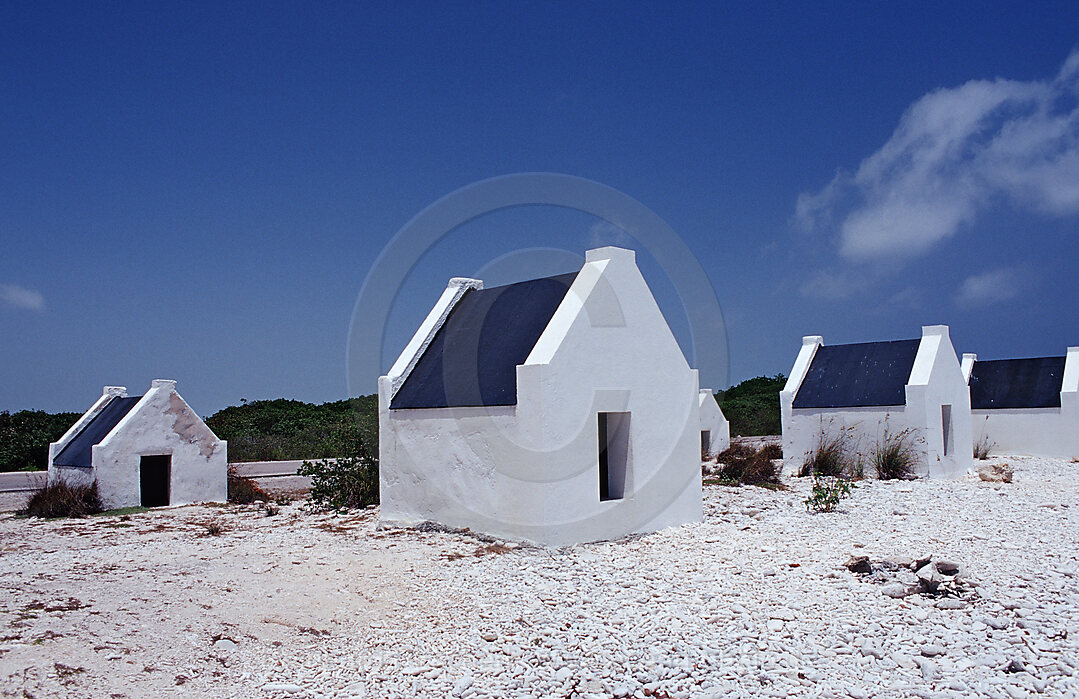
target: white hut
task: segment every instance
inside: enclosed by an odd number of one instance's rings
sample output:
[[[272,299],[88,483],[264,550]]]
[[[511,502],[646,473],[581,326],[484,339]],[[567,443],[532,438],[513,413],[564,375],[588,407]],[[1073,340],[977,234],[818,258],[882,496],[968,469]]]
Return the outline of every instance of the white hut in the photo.
[[[796,468],[819,444],[821,435],[834,435],[846,429],[860,454],[868,457],[887,434],[894,435],[911,429],[923,461],[922,475],[953,478],[973,466],[969,392],[946,325],[923,326],[921,339],[824,346],[821,336],[806,336],[785,388],[780,392],[784,459]]]
[[[969,381],[974,440],[987,442],[993,451],[1001,453],[1070,458],[1079,457],[1079,347],[1069,347],[1065,356],[980,361],[975,354],[964,354],[963,369]]]
[[[726,450],[730,445],[729,423],[725,417],[711,389],[707,388],[700,389],[698,405],[701,425],[701,458],[706,460]]]
[[[606,539],[698,521],[702,518],[698,375],[688,365],[629,250],[611,247],[587,251],[585,264],[578,272],[486,289],[480,280],[454,278],[389,373],[379,379],[381,519],[408,526],[430,520],[451,527],[466,527],[500,537],[557,545]]]
[[[227,500],[227,443],[218,438],[177,392],[176,381],[157,379],[145,395],[128,397],[125,387],[106,386],[101,397],[49,450],[48,483],[62,481],[74,484],[89,484],[97,480],[100,499],[106,508],[173,505]]]

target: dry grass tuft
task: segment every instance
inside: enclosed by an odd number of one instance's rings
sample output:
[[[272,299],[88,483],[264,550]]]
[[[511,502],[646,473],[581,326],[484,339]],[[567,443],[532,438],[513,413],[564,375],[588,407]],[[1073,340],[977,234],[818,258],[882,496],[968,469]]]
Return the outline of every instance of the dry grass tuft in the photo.
[[[709,484],[734,485],[742,484],[768,486],[780,486],[779,472],[772,460],[782,458],[782,448],[777,445],[768,445],[759,450],[749,446],[736,444],[716,456],[717,468],[713,477],[704,481]]]
[[[63,481],[52,485],[48,485],[33,492],[29,498],[25,507],[19,514],[33,517],[50,518],[73,517],[83,517],[102,512],[103,508],[99,496],[96,481],[90,485],[72,486]]]
[[[270,500],[269,496],[250,478],[239,475],[234,466],[229,464],[227,478],[227,498],[230,503],[250,504],[256,501],[261,501],[265,502]]]

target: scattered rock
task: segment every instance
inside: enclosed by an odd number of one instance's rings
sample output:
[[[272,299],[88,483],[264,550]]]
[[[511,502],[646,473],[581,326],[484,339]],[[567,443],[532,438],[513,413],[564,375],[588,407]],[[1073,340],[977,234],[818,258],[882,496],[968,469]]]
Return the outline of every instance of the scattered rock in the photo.
[[[298,685],[289,683],[268,683],[262,686],[262,691],[269,693],[277,693],[292,694],[302,692],[302,687]]]
[[[977,468],[977,474],[982,481],[991,482],[996,482],[1011,483],[1013,479],[1013,469],[1006,463],[998,464],[983,464]]]
[[[948,610],[955,610],[964,609],[969,605],[963,600],[955,598],[946,598],[937,602],[935,606],[939,609]]]
[[[936,591],[942,581],[942,578],[934,565],[931,563],[921,567],[916,571],[916,575],[925,591],[932,593]]]
[[[942,646],[935,644],[926,644],[921,647],[920,652],[923,657],[935,657],[944,655],[946,651]]]
[[[945,560],[937,560],[935,564],[937,571],[943,575],[950,576],[954,576],[958,574],[959,570],[959,566],[951,561]]]
[[[935,662],[923,657],[923,658],[914,659],[920,669],[924,680],[928,682],[935,682],[940,676],[940,672],[939,668]]]
[[[469,676],[466,676],[459,679],[455,682],[451,691],[451,694],[456,697],[460,696],[473,685],[474,681],[473,677]]]
[[[868,556],[861,555],[857,556],[851,556],[847,563],[845,565],[846,568],[853,573],[862,574],[870,574],[873,570]]]
[[[881,589],[881,593],[886,596],[897,599],[906,597],[915,592],[918,588],[907,585],[901,582],[895,582],[884,585]]]
[[[885,560],[886,564],[897,569],[909,569],[913,561],[911,558],[904,556],[894,556]]]
[[[495,642],[498,638],[498,634],[491,631],[481,632],[480,636],[483,640],[489,642]]]
[[[899,666],[908,669],[913,669],[916,665],[915,659],[908,655],[903,653],[896,652],[889,655],[890,659]]]
[[[231,651],[236,649],[237,643],[230,639],[226,638],[221,638],[213,643],[214,649],[220,651]]]
[[[1013,658],[1001,668],[1005,673],[1011,674],[1023,672],[1027,671],[1026,667],[1022,661],[1017,658]]]
[[[879,660],[884,658],[886,654],[883,650],[867,642],[866,644],[861,647],[860,651],[863,656],[873,657]]]

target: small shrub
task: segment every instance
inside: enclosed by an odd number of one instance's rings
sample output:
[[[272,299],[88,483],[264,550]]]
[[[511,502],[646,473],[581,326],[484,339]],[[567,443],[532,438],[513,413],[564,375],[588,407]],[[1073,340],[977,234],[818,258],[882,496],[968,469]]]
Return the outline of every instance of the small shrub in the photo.
[[[772,460],[778,460],[783,458],[783,450],[781,445],[776,443],[769,443],[761,448],[760,453],[763,457]]]
[[[811,496],[804,501],[808,512],[833,512],[839,504],[840,500],[849,496],[854,486],[847,480],[843,478],[822,476],[814,474]]]
[[[296,475],[311,477],[312,481],[310,496],[306,504],[307,509],[316,511],[341,510],[365,507],[379,502],[378,463],[377,456],[372,456],[360,445],[358,455],[334,460],[304,461]]]
[[[239,475],[234,466],[230,464],[228,468],[227,481],[227,498],[229,502],[241,504],[250,504],[256,501],[268,501],[270,497],[250,478]]]
[[[70,517],[82,517],[102,512],[103,507],[99,497],[96,480],[89,485],[71,486],[62,480],[54,484],[42,487],[31,494],[24,509],[18,513],[33,517],[49,518]]]
[[[984,460],[988,459],[990,452],[995,445],[995,443],[991,442],[988,436],[984,434],[973,446],[973,455],[976,460]]]
[[[897,433],[892,433],[885,428],[881,441],[877,444],[872,456],[872,462],[878,478],[884,480],[891,480],[895,479],[908,480],[916,478],[915,468],[921,459],[917,447],[918,438],[913,430],[907,429]]]
[[[223,533],[223,529],[218,522],[211,522],[204,525],[204,536],[218,536]]]
[[[779,473],[772,458],[781,458],[782,449],[779,447],[780,457],[774,457],[775,450],[768,447],[758,450],[748,446],[735,444],[716,456],[717,467],[713,478],[715,483],[734,485],[742,484],[755,485],[780,485]]]
[[[280,507],[275,504],[265,504],[261,507],[263,514],[267,517],[272,517],[278,515],[280,512]]]

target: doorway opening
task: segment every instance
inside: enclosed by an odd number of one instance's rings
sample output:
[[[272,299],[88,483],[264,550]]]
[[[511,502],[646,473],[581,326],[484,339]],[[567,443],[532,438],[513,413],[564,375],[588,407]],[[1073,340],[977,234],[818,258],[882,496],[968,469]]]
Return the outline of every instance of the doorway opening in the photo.
[[[630,412],[600,412],[598,416],[599,478],[600,484],[600,501],[623,499],[625,493],[629,471],[628,466],[630,426]]]
[[[143,455],[140,460],[140,504],[145,507],[153,507],[166,506],[170,504],[171,455]]]
[[[952,439],[952,408],[951,404],[941,405],[942,426],[943,455],[947,456],[951,454],[953,450]]]
[[[702,461],[708,458],[711,452],[711,439],[710,430],[701,430],[701,451]]]

